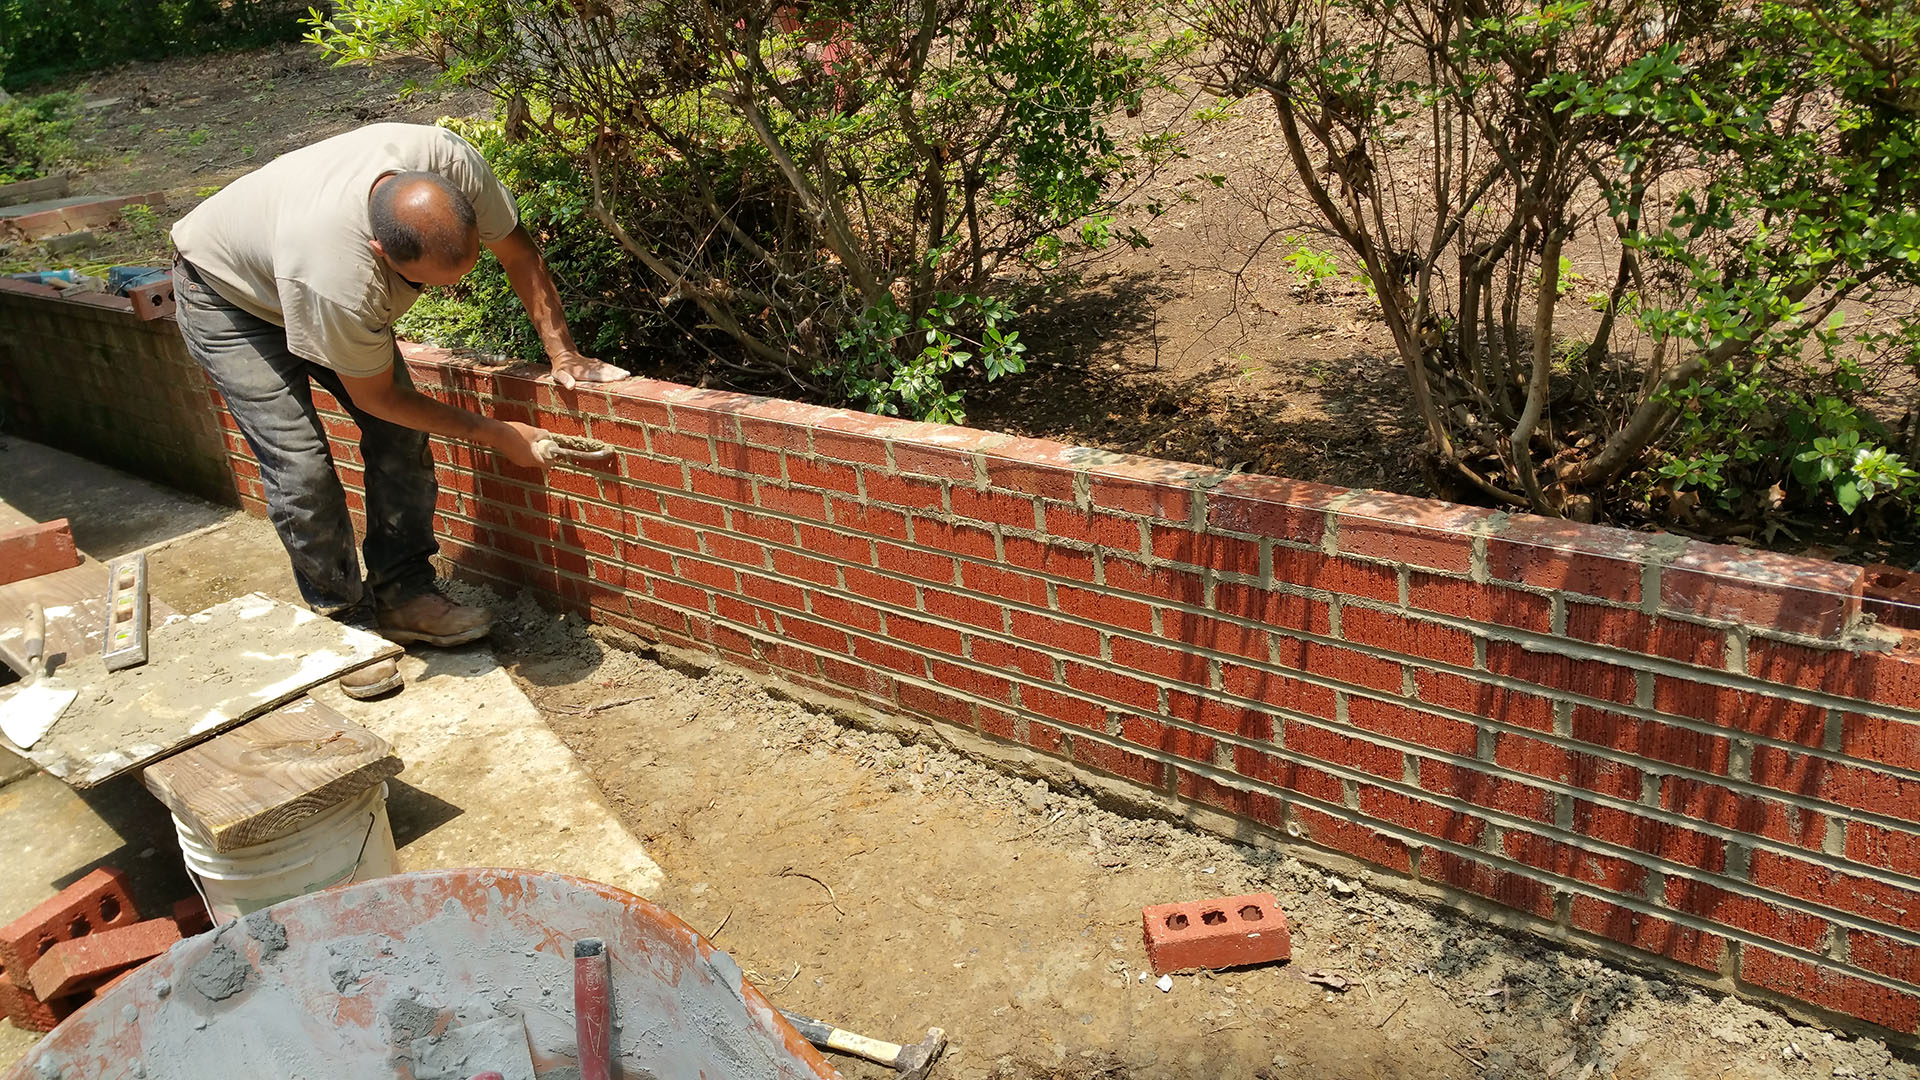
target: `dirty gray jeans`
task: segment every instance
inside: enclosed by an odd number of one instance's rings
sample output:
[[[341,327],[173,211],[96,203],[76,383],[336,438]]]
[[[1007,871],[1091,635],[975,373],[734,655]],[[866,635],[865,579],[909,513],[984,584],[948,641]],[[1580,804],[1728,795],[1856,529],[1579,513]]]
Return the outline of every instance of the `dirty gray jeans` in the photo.
[[[207,285],[185,260],[175,258],[176,317],[189,350],[219,390],[259,463],[271,521],[289,553],[300,593],[314,611],[357,623],[367,622],[374,608],[392,608],[433,587],[434,572],[429,559],[438,551],[433,526],[438,491],[426,434],[373,417],[352,404],[336,372],[290,353],[284,329],[234,306]],[[365,581],[361,575],[347,503],[311,393],[313,381],[332,393],[360,427],[366,494]],[[406,366],[395,350],[394,381],[409,386]]]

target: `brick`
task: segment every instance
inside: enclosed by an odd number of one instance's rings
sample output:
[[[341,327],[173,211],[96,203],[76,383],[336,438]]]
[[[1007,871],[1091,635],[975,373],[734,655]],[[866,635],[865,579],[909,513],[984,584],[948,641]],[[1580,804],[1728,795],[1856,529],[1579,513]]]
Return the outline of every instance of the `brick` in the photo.
[[[1220,582],[1215,587],[1214,606],[1217,611],[1273,627],[1296,630],[1325,636],[1331,634],[1330,606],[1326,602],[1297,595],[1232,583]],[[1225,635],[1225,631],[1215,629],[1210,622],[1183,624],[1193,626],[1195,632]],[[1241,653],[1263,659],[1266,655],[1263,648],[1260,652]],[[1225,651],[1241,652],[1237,647]],[[1170,612],[1162,619],[1176,615]]]
[[[1725,842],[1718,838],[1671,823],[1578,799],[1574,804],[1573,829],[1579,834],[1653,855],[1660,858],[1715,872],[1723,871],[1726,860]]]
[[[1686,777],[1668,776],[1661,780],[1660,805],[1664,808],[1691,818],[1802,847],[1817,850],[1823,846],[1826,833],[1827,818],[1818,812]]]
[[[1123,670],[1145,672],[1165,678],[1204,686],[1208,684],[1209,661],[1203,656],[1178,649],[1143,642],[1129,638],[1115,637],[1111,643],[1112,663]]]
[[[989,486],[1053,500],[1073,501],[1078,470],[1066,465],[1028,460],[1023,460],[1010,456],[1041,445],[1038,440],[1023,440],[983,455]]]
[[[117,869],[105,867],[95,870],[0,929],[0,971],[24,977],[32,963],[60,942],[75,939],[102,929],[125,927],[140,920],[130,895],[125,875]]]
[[[175,902],[172,908],[172,917],[182,937],[191,937],[211,930],[214,924],[206,903],[197,896],[190,896]]]
[[[898,701],[902,708],[942,719],[967,727],[973,727],[973,708],[972,703],[958,697],[902,681],[898,687]]]
[[[28,972],[27,987],[43,1001],[69,995],[124,969],[157,956],[182,939],[180,928],[171,917],[98,931],[82,937],[59,942],[34,962]]]
[[[1276,728],[1276,718],[1269,713],[1240,706],[1214,697],[1168,690],[1168,715],[1216,731],[1261,741],[1272,740]]]
[[[832,524],[863,536],[904,541],[909,537],[907,515],[898,511],[881,507],[874,507],[847,500],[828,499]]]
[[[974,450],[932,445],[923,445],[896,440],[892,445],[893,462],[901,473],[911,473],[972,482],[976,477]]]
[[[1445,672],[1419,668],[1415,673],[1416,691],[1420,701],[1429,705],[1500,721],[1507,724],[1550,732],[1554,726],[1554,704],[1549,699],[1523,691]]]
[[[1078,763],[1152,787],[1164,787],[1167,766],[1161,761],[1076,734],[1072,740],[1072,757]]]
[[[1389,693],[1398,693],[1403,685],[1401,665],[1394,660],[1377,657],[1334,646],[1277,637],[1274,641],[1274,662],[1279,666],[1307,672],[1327,679]]]
[[[1013,684],[1009,680],[969,665],[955,664],[936,659],[929,659],[929,672],[933,681],[942,686],[1008,704],[1012,702]]]
[[[1361,784],[1359,794],[1359,808],[1364,814],[1434,837],[1470,847],[1479,845],[1485,829],[1485,821],[1476,816],[1369,784]]]
[[[1632,910],[1589,896],[1576,896],[1572,904],[1568,923],[1573,928],[1690,966],[1714,972],[1721,970],[1727,953],[1727,942],[1721,936]]]
[[[928,587],[923,600],[924,608],[929,615],[996,632],[1003,631],[1005,624],[1004,606],[959,594]]]
[[[1133,716],[1122,720],[1120,735],[1127,742],[1150,750],[1204,764],[1212,764],[1217,743],[1212,737],[1166,723],[1150,716]]]
[[[1365,492],[1341,501],[1334,513],[1340,553],[1463,574],[1471,569],[1474,530],[1484,527],[1496,517],[1491,511],[1377,492]]]
[[[1914,877],[1920,877],[1920,834],[1913,832],[1898,832],[1860,821],[1851,821],[1846,824],[1845,849],[1847,858],[1855,862],[1876,866]]]
[[[944,585],[951,585],[955,580],[957,563],[953,558],[881,542],[876,544],[877,564],[883,569],[896,574],[901,574]]]
[[[914,543],[967,558],[991,563],[998,560],[997,542],[993,533],[985,529],[966,525],[955,525],[934,519],[913,515],[911,519]]]
[[[1836,648],[1815,648],[1756,639],[1749,642],[1748,663],[1750,674],[1767,681],[1810,689],[1900,708],[1920,708],[1920,653],[1904,649],[1891,652],[1851,652]]]
[[[1904,1033],[1914,1033],[1920,1026],[1920,996],[1876,984],[1842,972],[1830,966],[1811,963],[1750,945],[1741,950],[1740,978],[1752,985]]]
[[[1848,960],[1856,966],[1911,984],[1920,984],[1920,947],[1896,941],[1882,935],[1860,930],[1849,930],[1846,935]]]
[[[1635,673],[1629,668],[1594,660],[1578,659],[1554,653],[1528,650],[1514,643],[1494,641],[1487,645],[1486,668],[1489,672],[1571,693],[1626,704],[1634,703],[1637,694]]]
[[[1340,612],[1341,635],[1345,640],[1403,655],[1414,656],[1464,667],[1472,666],[1475,659],[1474,637],[1458,629],[1412,620],[1402,615],[1352,606],[1343,606]]]
[[[1548,884],[1437,848],[1430,848],[1421,853],[1419,876],[1430,883],[1446,885],[1543,918],[1553,918],[1555,904],[1555,890]]]
[[[823,489],[844,494],[854,494],[859,490],[859,472],[854,467],[830,461],[815,461],[787,454],[785,458],[786,475],[789,483],[798,487]]]
[[[1006,563],[1016,567],[1088,583],[1094,581],[1094,559],[1091,553],[1044,542],[1006,535],[1003,539],[1003,549]]]
[[[1831,927],[1826,920],[1763,898],[1731,892],[1702,881],[1676,876],[1667,879],[1664,892],[1665,904],[1673,909],[1786,944],[1812,951],[1825,950]]]
[[[1676,679],[1662,675],[1655,679],[1655,708],[1662,712],[1689,717],[1775,739],[1816,748],[1823,743],[1825,730],[1825,710],[1811,705],[1733,688]]]
[[[83,996],[76,995],[47,1002],[42,1001],[14,983],[8,975],[0,972],[0,1008],[15,1027],[25,1031],[46,1033],[51,1031],[87,1001]]]
[[[1348,701],[1348,720],[1357,727],[1442,752],[1469,757],[1475,754],[1477,746],[1477,729],[1471,724],[1409,707],[1399,703],[1351,696]]]
[[[956,516],[984,522],[996,523],[1025,531],[1037,529],[1038,506],[1031,496],[989,491],[983,492],[955,485],[950,494],[952,509]],[[1137,527],[1134,551],[1138,550]]]
[[[1552,602],[1548,597],[1507,587],[1418,572],[1409,572],[1408,603],[1410,607],[1479,622],[1526,629],[1541,633],[1551,632]]]
[[[1291,940],[1286,918],[1271,892],[1150,906],[1142,911],[1143,935],[1151,969],[1156,975],[1184,971],[1230,968],[1283,961],[1291,957]]]
[[[1726,631],[1668,619],[1651,617],[1635,610],[1592,604],[1568,603],[1565,633],[1570,637],[1610,647],[1657,656],[1708,668],[1724,669],[1726,660]]]
[[[1723,775],[1727,774],[1731,742],[1726,737],[1697,731],[1653,720],[1577,705],[1572,713],[1571,728],[1573,737],[1584,742],[1700,771]]]
[[[1061,613],[1102,625],[1145,633],[1152,632],[1152,609],[1143,603],[1106,592],[1063,586],[1055,587],[1056,604]]]
[[[1790,753],[1775,747],[1761,746],[1753,750],[1751,773],[1753,782],[1785,792],[1920,823],[1920,780],[1910,780],[1873,768],[1842,763],[1806,754]]]
[[[1105,513],[1082,511],[1070,505],[1054,504],[1047,507],[1044,514],[1046,532],[1055,537],[1085,543],[1138,558],[1144,551],[1142,524],[1136,520]],[[1004,522],[1024,529],[1032,526],[1013,521]]]
[[[1859,617],[1866,573],[1861,567],[1812,559],[1690,541],[1682,553],[1661,571],[1661,606],[1667,611],[1807,636],[1835,639]]]
[[[821,522],[827,521],[826,498],[821,493],[803,488],[786,487],[765,481],[756,481],[753,486],[753,503],[771,513]]]
[[[1097,658],[1100,652],[1100,630],[1053,618],[1017,611],[1009,611],[1010,633],[1017,639],[1055,650]]]
[[[1501,732],[1496,736],[1494,762],[1504,768],[1626,800],[1638,800],[1642,786],[1640,770],[1612,760],[1576,751],[1511,732]]]
[[[1388,603],[1399,603],[1399,575],[1396,569],[1318,553],[1275,546],[1273,551],[1273,578],[1275,582],[1303,588],[1323,590],[1347,596],[1362,597]]]
[[[1645,563],[1660,552],[1661,544],[1623,530],[1514,514],[1488,540],[1488,568],[1494,579],[1632,604],[1639,602]]]
[[[0,532],[0,586],[78,566],[81,562],[67,518],[60,519]]]
[[[1511,859],[1550,873],[1592,884],[1616,893],[1637,895],[1643,888],[1647,873],[1646,868],[1625,859],[1589,851],[1542,835],[1508,828],[1501,837],[1501,850]]]
[[[1400,780],[1405,774],[1404,755],[1399,749],[1331,729],[1288,719],[1283,726],[1284,745],[1289,752],[1344,769],[1360,771],[1394,781]],[[1236,769],[1243,775],[1290,787],[1296,786],[1290,772],[1300,766],[1247,747],[1236,748]],[[1339,781],[1331,775],[1314,770],[1308,781],[1316,783],[1316,789],[1308,793],[1332,802],[1340,802],[1342,795]],[[1322,776],[1333,783],[1324,787],[1317,786]]]
[[[1020,690],[1021,703],[1023,707],[1055,721],[1083,729],[1104,731],[1106,723],[1106,710],[1080,697],[1023,685]]]
[[[896,614],[888,614],[886,621],[886,633],[888,637],[903,644],[925,650],[956,656],[962,655],[962,634],[955,629]]]
[[[1263,669],[1225,663],[1222,667],[1224,689],[1233,694],[1258,700],[1291,711],[1330,720],[1335,716],[1335,691],[1322,685],[1306,682]]]
[[[1229,814],[1278,829],[1284,826],[1285,805],[1280,799],[1270,794],[1228,786],[1183,770],[1177,770],[1176,791],[1180,797],[1209,806]]]
[[[983,637],[968,636],[967,649],[969,657],[976,662],[998,669],[1021,672],[1033,678],[1051,681],[1054,676],[1054,660],[1046,654],[1036,650]]]
[[[1920,724],[1852,713],[1843,713],[1841,728],[1841,751],[1850,757],[1863,758],[1920,773]]]
[[[841,570],[846,589],[863,598],[892,606],[913,609],[918,605],[918,587],[910,582],[902,581],[897,578],[852,567],[846,567]]]
[[[889,475],[876,469],[861,469],[864,496],[872,502],[883,503],[914,510],[936,513],[944,512],[944,484],[935,481]]]
[[[1205,604],[1205,583],[1199,575],[1179,570],[1147,567],[1137,563],[1108,557],[1102,560],[1105,587],[1129,593],[1145,594],[1176,603],[1199,607]]]
[[[1243,473],[1230,475],[1212,487],[1206,496],[1206,521],[1211,528],[1257,535],[1317,547],[1325,534],[1327,508],[1349,492],[1343,488]]]
[[[1157,558],[1223,572],[1253,576],[1260,572],[1261,546],[1258,542],[1207,533],[1196,533],[1190,529],[1152,524],[1149,529],[1151,553]]]
[[[1413,848],[1363,822],[1350,821],[1295,802],[1290,805],[1289,813],[1307,841],[1401,873],[1412,873]]]
[[[1866,917],[1885,924],[1909,930],[1920,930],[1920,892],[1863,876],[1845,873],[1767,849],[1756,849],[1751,853],[1750,878],[1757,886]]]
[[[1419,782],[1423,789],[1462,801],[1478,808],[1494,810],[1543,822],[1552,821],[1554,800],[1551,792],[1506,777],[1466,766],[1423,758],[1419,765]]]

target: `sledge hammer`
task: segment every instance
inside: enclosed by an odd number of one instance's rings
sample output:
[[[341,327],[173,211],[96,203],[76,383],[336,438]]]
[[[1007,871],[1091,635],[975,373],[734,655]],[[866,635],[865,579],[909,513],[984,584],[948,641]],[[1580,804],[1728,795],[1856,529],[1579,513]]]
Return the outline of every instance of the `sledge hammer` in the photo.
[[[848,1032],[821,1021],[781,1009],[782,1016],[814,1046],[860,1057],[895,1070],[897,1080],[925,1080],[948,1041],[944,1031],[937,1027],[931,1028],[921,1042],[908,1046],[889,1043]]]

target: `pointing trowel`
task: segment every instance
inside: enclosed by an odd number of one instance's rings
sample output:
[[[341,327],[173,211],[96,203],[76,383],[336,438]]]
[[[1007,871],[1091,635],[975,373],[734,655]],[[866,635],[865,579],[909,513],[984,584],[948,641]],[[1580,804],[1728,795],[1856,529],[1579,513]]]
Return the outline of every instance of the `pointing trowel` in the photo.
[[[77,691],[66,687],[49,674],[45,654],[45,615],[41,604],[35,603],[29,607],[22,650],[27,661],[29,681],[0,705],[0,733],[21,749],[29,749],[47,733],[77,696]]]

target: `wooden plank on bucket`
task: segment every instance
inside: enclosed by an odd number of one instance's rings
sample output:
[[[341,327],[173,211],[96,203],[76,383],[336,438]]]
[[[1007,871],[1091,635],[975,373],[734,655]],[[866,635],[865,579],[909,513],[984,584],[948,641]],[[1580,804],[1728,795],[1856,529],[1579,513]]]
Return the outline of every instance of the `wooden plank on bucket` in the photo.
[[[147,768],[142,779],[151,791],[217,852],[225,853],[271,840],[294,831],[302,822],[399,773],[404,765],[388,742],[307,696]]]

